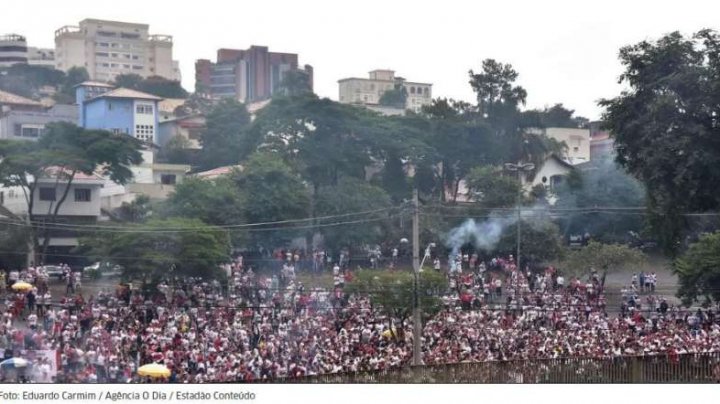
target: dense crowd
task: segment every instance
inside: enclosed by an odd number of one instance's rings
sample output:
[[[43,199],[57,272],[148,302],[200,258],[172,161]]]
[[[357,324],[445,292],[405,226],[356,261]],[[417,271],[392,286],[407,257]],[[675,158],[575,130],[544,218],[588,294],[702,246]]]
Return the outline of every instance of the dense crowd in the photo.
[[[171,382],[221,382],[307,376],[330,373],[372,371],[403,367],[412,359],[412,324],[406,323],[404,328],[371,305],[367,297],[348,294],[343,286],[353,278],[343,259],[329,263],[321,256],[322,265],[333,273],[333,288],[306,287],[298,278],[295,265],[298,259],[293,255],[279,257],[280,269],[270,274],[256,273],[240,259],[225,268],[229,278],[227,284],[196,279],[168,279],[148,290],[121,283],[116,290],[87,297],[75,293],[75,280],[67,280],[66,296],[53,300],[42,272],[33,268],[8,276],[0,328],[0,346],[6,358],[28,356],[35,351],[59,350],[60,371],[54,380],[65,382],[139,382],[137,367],[146,363],[162,363],[171,370]],[[512,256],[483,262],[474,255],[462,254],[447,264],[448,290],[442,297],[442,309],[425,324],[423,335],[423,359],[426,364],[500,360],[572,357],[614,357],[628,355],[677,355],[687,352],[720,351],[720,327],[712,310],[686,310],[668,304],[649,289],[625,296],[618,314],[608,314],[603,277],[594,271],[584,279],[564,276],[551,267],[540,271],[518,270]],[[37,360],[27,377],[37,381],[48,381],[49,364],[46,358]],[[34,285],[31,291],[15,292],[9,286],[22,280]],[[431,267],[444,271],[437,258]],[[653,301],[642,306],[642,296]]]

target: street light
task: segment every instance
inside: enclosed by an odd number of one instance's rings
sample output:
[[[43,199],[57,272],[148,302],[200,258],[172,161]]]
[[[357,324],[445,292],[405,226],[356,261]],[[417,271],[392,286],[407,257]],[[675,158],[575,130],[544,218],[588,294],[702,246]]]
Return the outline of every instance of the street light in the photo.
[[[531,163],[523,163],[520,160],[517,164],[507,163],[504,166],[506,170],[513,172],[517,172],[518,181],[519,183],[518,194],[516,203],[517,215],[517,227],[516,264],[518,271],[522,271],[520,263],[520,253],[521,231],[521,210],[522,188],[523,188],[521,176],[521,172],[528,172],[534,170],[535,165]]]

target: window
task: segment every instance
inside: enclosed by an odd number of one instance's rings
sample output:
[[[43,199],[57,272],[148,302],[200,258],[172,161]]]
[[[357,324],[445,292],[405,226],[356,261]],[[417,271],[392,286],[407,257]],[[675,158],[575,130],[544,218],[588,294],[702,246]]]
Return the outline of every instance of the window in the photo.
[[[0,192],[0,205],[4,205],[4,192]]]
[[[39,190],[39,199],[42,201],[55,201],[56,199],[56,193],[55,188],[45,187],[40,187]]]
[[[126,33],[125,32],[121,33],[121,35],[122,38],[133,39],[139,39],[140,37],[140,35],[135,33]]]
[[[574,147],[573,150],[574,152],[578,152],[579,151],[579,147]]]
[[[112,103],[108,103],[108,110],[112,110]]]
[[[127,133],[127,131],[121,128],[114,128],[110,129],[110,132],[114,134],[123,134]]]
[[[106,52],[96,52],[95,55],[97,57],[109,57],[109,54]]]
[[[134,65],[131,67],[135,70],[142,70],[143,68],[143,66],[138,65]]]
[[[15,124],[14,130],[14,134],[16,137],[37,138],[42,135],[44,129],[44,125],[20,124]]]
[[[115,32],[103,31],[97,31],[97,35],[99,36],[110,37],[115,37],[116,35],[116,33]]]
[[[164,185],[175,185],[176,183],[176,175],[172,174],[161,174],[161,184]]]
[[[101,42],[97,44],[99,47],[109,47],[109,43]]]
[[[90,202],[91,200],[91,190],[82,188],[80,189],[75,189],[74,191],[75,197],[75,201],[78,202]]]
[[[411,94],[415,94],[415,87],[410,87],[410,92]]]
[[[154,133],[154,125],[136,125],[135,132],[135,136],[137,139],[150,142],[153,141]]]
[[[149,115],[153,114],[153,105],[143,104],[139,104],[137,105],[136,106],[136,113],[141,114],[149,114]]]

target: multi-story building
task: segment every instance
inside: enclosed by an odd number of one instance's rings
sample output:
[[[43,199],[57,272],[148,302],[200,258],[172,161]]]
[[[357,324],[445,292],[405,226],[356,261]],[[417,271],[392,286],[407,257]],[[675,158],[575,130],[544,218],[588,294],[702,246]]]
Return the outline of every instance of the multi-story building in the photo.
[[[90,19],[85,19],[76,26],[65,26],[55,31],[55,50],[56,68],[65,71],[77,66],[86,68],[92,80],[111,82],[119,74],[137,74],[143,77],[156,76],[179,81],[181,77],[177,62],[172,59],[173,39],[168,35],[149,35],[149,25]]]
[[[0,35],[0,67],[10,66],[16,63],[28,63],[28,50],[26,38],[23,36],[15,34]]]
[[[110,210],[118,207],[124,202],[131,202],[138,195],[146,195],[153,199],[163,200],[174,191],[175,185],[181,182],[191,167],[186,165],[162,164],[155,163],[155,156],[159,134],[159,110],[158,105],[161,98],[137,91],[123,88],[114,88],[107,84],[96,82],[84,82],[76,87],[76,102],[79,106],[78,121],[80,126],[91,129],[101,129],[134,137],[144,142],[145,146],[141,152],[143,159],[142,163],[131,168],[133,179],[130,184],[117,184],[106,178],[101,194],[103,208]]]
[[[412,82],[396,76],[394,70],[374,70],[369,73],[369,78],[347,78],[339,80],[339,101],[342,103],[363,105],[382,113],[393,114],[397,112],[383,110],[380,105],[380,100],[385,92],[396,88],[396,86],[402,86],[405,90],[407,94],[405,109],[409,109],[414,111],[418,111],[425,105],[431,104],[432,100],[432,84],[428,83]]]
[[[78,108],[74,105],[55,104],[51,106],[47,106],[39,102],[6,92],[0,90],[0,139],[29,140],[36,140],[42,133],[48,123],[61,121],[77,123]]]
[[[313,68],[309,65],[305,65],[303,69],[298,68],[298,54],[269,52],[268,47],[258,46],[251,46],[248,50],[225,49],[219,49],[217,53],[217,62],[214,63],[206,59],[196,60],[196,91],[218,97],[230,97],[248,103],[268,99],[279,87],[287,72],[292,71],[300,71],[307,75],[311,90],[313,81]]]

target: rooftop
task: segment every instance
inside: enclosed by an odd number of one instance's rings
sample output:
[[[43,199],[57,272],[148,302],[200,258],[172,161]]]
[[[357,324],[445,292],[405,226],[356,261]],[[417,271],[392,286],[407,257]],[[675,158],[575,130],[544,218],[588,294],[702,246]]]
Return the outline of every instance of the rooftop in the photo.
[[[8,34],[4,35],[0,35],[0,41],[9,41],[26,42],[26,38],[23,36],[16,34]]]
[[[111,85],[103,82],[91,81],[86,81],[76,85],[75,87],[82,86],[102,87],[109,88],[115,87]]]
[[[32,106],[36,106],[40,107],[44,105],[39,102],[30,99],[14,94],[0,90],[0,104],[19,105]]]
[[[117,89],[109,91],[91,99],[90,101],[102,98],[117,98],[140,99],[159,101],[163,99],[162,98],[149,94],[134,90],[123,88],[117,88]]]

